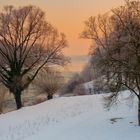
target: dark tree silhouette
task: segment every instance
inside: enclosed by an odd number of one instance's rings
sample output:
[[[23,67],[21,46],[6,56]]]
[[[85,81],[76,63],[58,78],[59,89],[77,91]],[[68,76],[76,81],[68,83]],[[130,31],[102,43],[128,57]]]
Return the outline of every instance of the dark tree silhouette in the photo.
[[[69,61],[63,54],[61,50],[67,46],[67,42],[65,38],[64,34],[59,34],[56,29],[51,26],[45,19],[45,14],[40,8],[33,6],[27,6],[16,8],[10,6],[6,6],[0,14],[0,60],[1,58],[0,65],[0,80],[10,91],[14,95],[17,107],[18,110],[22,107],[21,96],[22,91],[27,88],[34,79],[40,70],[45,66],[55,64],[60,65],[64,65]]]

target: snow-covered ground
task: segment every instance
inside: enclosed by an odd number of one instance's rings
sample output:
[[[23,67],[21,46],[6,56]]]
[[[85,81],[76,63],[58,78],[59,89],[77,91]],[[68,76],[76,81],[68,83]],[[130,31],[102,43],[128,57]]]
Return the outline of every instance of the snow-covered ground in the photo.
[[[128,104],[128,100],[126,100],[127,96],[120,96],[119,106],[115,107],[115,106],[108,112],[103,106],[103,99],[102,99],[104,95],[88,95],[90,96],[68,97],[64,97],[58,98],[33,106],[29,107],[25,107],[20,110],[11,112],[11,113],[4,114],[0,116],[0,140],[140,140],[140,127],[137,126],[137,103],[132,104]],[[128,94],[128,91],[125,91],[125,95]]]

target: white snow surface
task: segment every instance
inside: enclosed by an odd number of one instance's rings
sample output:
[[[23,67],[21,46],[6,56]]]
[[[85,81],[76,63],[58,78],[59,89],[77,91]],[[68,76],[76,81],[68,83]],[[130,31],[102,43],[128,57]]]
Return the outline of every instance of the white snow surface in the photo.
[[[137,100],[135,100],[135,103],[130,105],[127,98],[129,93],[130,92],[126,91],[120,94],[119,101],[117,107],[112,107],[112,109],[108,111],[104,108],[103,103],[104,103],[103,98],[104,94],[102,95],[92,95],[84,96],[64,97],[58,98],[33,106],[29,107],[25,107],[17,111],[14,111],[6,114],[0,115],[0,140],[140,140],[140,128],[137,124]]]

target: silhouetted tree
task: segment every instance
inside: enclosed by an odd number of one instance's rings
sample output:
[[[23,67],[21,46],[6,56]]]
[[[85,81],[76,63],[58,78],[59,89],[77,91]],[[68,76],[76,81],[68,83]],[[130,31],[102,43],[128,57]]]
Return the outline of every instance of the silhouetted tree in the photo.
[[[67,42],[65,38],[64,34],[59,34],[56,29],[55,29],[47,22],[45,18],[45,14],[40,8],[33,6],[27,6],[16,8],[12,6],[6,6],[0,14],[0,60],[1,58],[0,65],[0,80],[10,91],[14,95],[16,103],[18,109],[22,107],[21,96],[23,90],[27,88],[34,79],[40,70],[45,66],[55,64],[60,65],[64,65],[69,61],[63,54],[61,50],[67,46]]]

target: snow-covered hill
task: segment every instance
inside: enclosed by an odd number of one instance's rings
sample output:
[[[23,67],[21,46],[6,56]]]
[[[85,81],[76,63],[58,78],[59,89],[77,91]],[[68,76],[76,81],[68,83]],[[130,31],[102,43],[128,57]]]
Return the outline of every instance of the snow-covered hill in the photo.
[[[4,114],[0,116],[0,140],[140,140],[140,127],[137,126],[137,107],[136,103],[130,107],[127,102],[126,97],[120,96],[120,101],[118,107],[113,107],[110,111],[106,111],[103,106],[103,98],[102,100],[103,95],[88,95],[90,96],[68,97],[64,97],[58,98],[30,107],[25,107],[20,110],[11,112],[11,113]],[[128,95],[128,90],[124,93]]]

